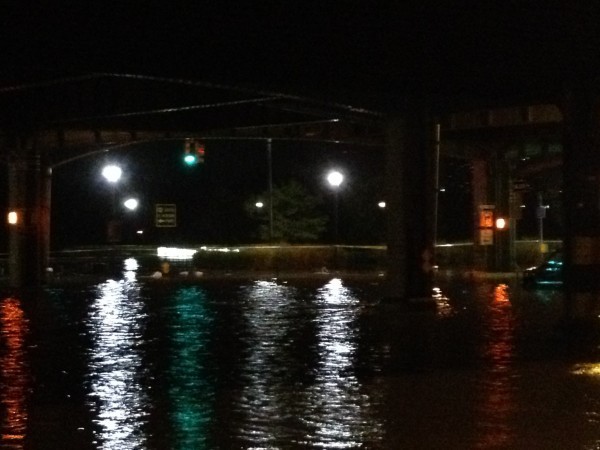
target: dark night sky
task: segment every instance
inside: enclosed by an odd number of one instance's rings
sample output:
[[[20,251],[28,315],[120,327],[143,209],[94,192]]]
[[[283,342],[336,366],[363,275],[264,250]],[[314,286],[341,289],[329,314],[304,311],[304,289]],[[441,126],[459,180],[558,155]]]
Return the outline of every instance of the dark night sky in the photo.
[[[3,58],[3,78],[51,77],[69,72],[111,72],[146,73],[265,86],[330,96],[339,100],[354,99],[379,105],[416,85],[425,84],[429,90],[452,94],[504,95],[524,86],[529,90],[552,86],[568,73],[594,65],[599,34],[596,30],[599,5],[594,2],[546,1],[542,9],[538,1],[423,1],[388,2],[355,1],[335,2],[288,1],[152,2],[16,2],[2,7],[0,34]]]
[[[406,93],[419,92],[433,97],[437,106],[477,100],[478,104],[530,97],[543,98],[558,94],[567,81],[577,81],[579,76],[598,73],[600,37],[598,30],[600,3],[550,0],[540,7],[540,1],[400,1],[396,2],[352,1],[288,1],[266,1],[126,2],[5,2],[0,9],[0,82],[6,84],[92,72],[118,72],[178,77],[283,91],[385,111],[394,110]],[[263,151],[217,144],[204,167],[187,174],[175,153],[160,148],[141,157],[134,152],[122,156],[137,175],[128,181],[132,189],[145,192],[149,202],[161,197],[193,195],[196,220],[213,199],[230,208],[231,192],[262,189],[266,170]],[[96,215],[108,195],[97,175],[99,160],[85,160],[55,174],[55,227],[59,227],[67,241],[81,230],[95,239],[102,234]],[[292,146],[275,150],[276,177],[299,176],[315,187],[319,185],[321,166],[341,160],[359,179],[381,169],[382,157],[342,153],[337,149],[299,149]],[[215,213],[225,235],[232,222],[224,208]],[[207,237],[215,227],[199,225]],[[70,212],[72,204],[80,208],[77,214]]]

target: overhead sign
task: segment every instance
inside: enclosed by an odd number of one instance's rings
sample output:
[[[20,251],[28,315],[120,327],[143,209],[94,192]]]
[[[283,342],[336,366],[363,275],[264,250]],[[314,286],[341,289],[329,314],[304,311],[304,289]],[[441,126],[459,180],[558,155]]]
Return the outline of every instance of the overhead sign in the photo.
[[[176,227],[177,223],[176,204],[155,204],[155,227]]]

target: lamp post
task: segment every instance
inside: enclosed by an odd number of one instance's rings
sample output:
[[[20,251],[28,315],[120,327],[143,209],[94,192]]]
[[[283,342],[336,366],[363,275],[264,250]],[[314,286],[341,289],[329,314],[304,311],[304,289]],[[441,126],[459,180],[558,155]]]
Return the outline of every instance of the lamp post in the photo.
[[[339,189],[344,180],[344,177],[342,173],[336,170],[333,170],[328,173],[327,178],[328,182],[332,188],[334,193],[334,244],[338,244],[338,197]]]
[[[120,241],[120,236],[119,223],[116,216],[116,186],[122,175],[122,170],[118,165],[110,164],[103,168],[102,175],[112,186],[112,206],[111,204],[112,211],[111,218],[108,223],[107,230],[107,241],[110,243],[115,243]]]

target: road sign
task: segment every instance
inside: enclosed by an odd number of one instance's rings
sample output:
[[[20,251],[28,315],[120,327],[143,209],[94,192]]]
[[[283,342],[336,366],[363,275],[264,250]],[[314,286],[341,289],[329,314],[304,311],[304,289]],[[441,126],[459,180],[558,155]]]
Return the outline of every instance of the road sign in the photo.
[[[479,205],[479,228],[494,228],[494,213],[495,205]]]
[[[155,227],[177,227],[176,212],[176,204],[155,204]]]
[[[486,246],[493,245],[494,243],[494,233],[493,229],[489,229],[487,228],[485,229],[479,229],[479,240],[478,244],[482,246]]]

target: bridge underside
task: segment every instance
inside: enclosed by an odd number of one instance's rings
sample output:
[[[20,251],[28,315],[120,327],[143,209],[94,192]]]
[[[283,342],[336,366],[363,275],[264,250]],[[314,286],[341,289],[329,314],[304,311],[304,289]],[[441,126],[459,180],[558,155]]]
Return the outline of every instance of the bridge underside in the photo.
[[[12,286],[35,285],[43,281],[50,248],[51,170],[69,162],[97,153],[138,148],[151,143],[183,142],[188,139],[202,139],[209,146],[211,141],[236,140],[328,142],[333,145],[356,146],[376,151],[382,148],[381,125],[382,115],[377,112],[292,95],[194,81],[118,74],[94,74],[84,76],[25,85],[0,88],[0,152],[8,168],[9,190],[9,209],[18,212],[20,222],[9,228],[9,275]]]
[[[514,144],[532,138],[546,143],[560,141],[563,147],[567,216],[566,248],[569,286],[583,286],[586,293],[597,292],[600,269],[600,199],[597,130],[599,122],[597,103],[591,104],[587,95],[573,96],[569,105],[543,105],[434,116],[428,106],[417,101],[394,112],[385,114],[354,107],[283,94],[181,80],[102,74],[38,84],[0,88],[0,150],[7,165],[10,189],[9,207],[20,212],[23,221],[10,229],[9,270],[11,284],[16,287],[36,285],[43,282],[50,248],[50,192],[52,168],[88,154],[159,141],[183,141],[190,138],[209,140],[234,139],[321,141],[361,147],[369,151],[385,151],[387,156],[388,273],[389,296],[398,299],[430,297],[434,256],[436,181],[436,166],[439,152],[474,160],[474,203],[490,202],[486,164],[511,151]],[[503,174],[494,200],[499,208],[510,214],[508,178]],[[441,144],[434,133],[436,123],[441,123]],[[495,167],[496,173],[502,173],[501,163]]]

